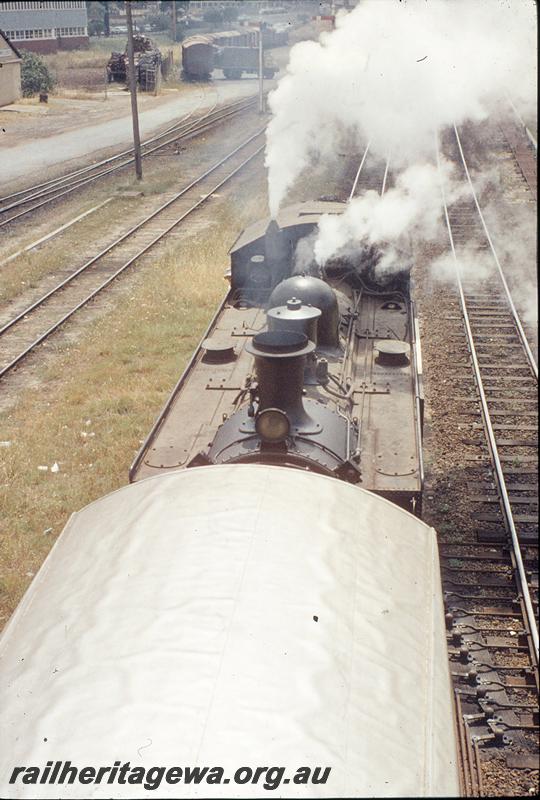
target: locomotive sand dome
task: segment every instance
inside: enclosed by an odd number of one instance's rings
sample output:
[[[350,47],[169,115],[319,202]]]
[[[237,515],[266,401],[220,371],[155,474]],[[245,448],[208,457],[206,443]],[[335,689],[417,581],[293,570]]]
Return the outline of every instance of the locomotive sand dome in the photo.
[[[322,346],[337,347],[339,343],[339,313],[337,299],[335,294],[327,283],[315,276],[297,275],[280,282],[275,288],[269,298],[269,304],[271,308],[287,303],[287,298],[296,297],[302,302],[320,310],[321,318],[317,327],[318,342]]]
[[[119,490],[74,514],[29,589],[0,641],[2,751],[0,755],[0,794],[7,798],[85,798],[194,797],[261,797],[270,794],[264,783],[239,785],[232,779],[238,767],[265,765],[285,768],[276,797],[377,797],[454,796],[459,793],[451,693],[435,532],[415,517],[382,498],[338,480],[280,467],[250,465],[207,467],[166,473]],[[221,766],[231,783],[186,786],[183,781],[147,791],[138,783],[83,783],[78,780],[64,784],[9,782],[16,766],[44,768],[47,762],[99,767],[128,762],[131,768]],[[296,785],[291,778],[300,766],[331,768],[326,784]]]

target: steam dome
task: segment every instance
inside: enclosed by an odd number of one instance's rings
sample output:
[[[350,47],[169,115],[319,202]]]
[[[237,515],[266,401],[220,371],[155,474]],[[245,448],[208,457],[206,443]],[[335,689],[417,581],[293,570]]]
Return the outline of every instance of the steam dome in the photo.
[[[268,304],[269,308],[273,308],[286,305],[289,300],[294,297],[301,301],[305,305],[310,305],[321,310],[321,315],[318,324],[317,336],[319,347],[339,347],[339,313],[336,295],[329,285],[322,280],[311,276],[297,275],[284,280],[275,287],[270,296]]]

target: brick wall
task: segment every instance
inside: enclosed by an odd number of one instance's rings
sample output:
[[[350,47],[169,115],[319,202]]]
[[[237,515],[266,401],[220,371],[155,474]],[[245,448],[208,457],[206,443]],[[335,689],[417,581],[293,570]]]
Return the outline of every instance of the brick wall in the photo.
[[[81,37],[64,37],[48,39],[38,39],[18,41],[15,44],[19,50],[27,50],[32,52],[45,54],[54,53],[60,50],[87,49],[89,45],[89,40],[86,35]]]

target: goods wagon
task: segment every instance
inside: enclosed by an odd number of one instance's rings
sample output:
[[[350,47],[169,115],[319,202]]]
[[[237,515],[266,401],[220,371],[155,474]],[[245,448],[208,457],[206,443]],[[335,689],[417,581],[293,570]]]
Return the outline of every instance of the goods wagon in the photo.
[[[199,35],[186,38],[182,45],[182,71],[183,77],[187,80],[208,80],[214,68],[214,56],[215,50],[211,36]]]
[[[246,28],[242,32],[232,31],[189,37],[184,40],[182,47],[182,73],[185,80],[208,80],[212,75],[214,69],[222,69],[225,77],[229,79],[236,78],[241,78],[243,74],[258,74],[259,69],[258,32]],[[269,55],[264,53],[264,78],[273,78],[279,69]]]
[[[259,51],[257,47],[246,47],[231,46],[219,48],[216,53],[214,61],[215,67],[223,70],[224,77],[228,79],[240,79],[243,74],[258,74],[259,70]],[[263,72],[264,77],[268,79],[273,78],[278,69],[276,65],[266,56],[264,61]]]

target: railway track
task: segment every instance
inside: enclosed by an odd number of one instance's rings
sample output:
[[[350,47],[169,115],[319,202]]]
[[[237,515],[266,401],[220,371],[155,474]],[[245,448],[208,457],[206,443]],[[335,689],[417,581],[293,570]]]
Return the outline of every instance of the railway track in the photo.
[[[368,141],[356,172],[348,198],[348,203],[362,192],[373,191],[377,192],[382,196],[386,189],[389,182],[390,156],[384,160],[376,159],[370,160],[370,152],[371,142]]]
[[[48,205],[71,193],[112,174],[132,164],[134,160],[133,149],[127,149],[109,158],[54,179],[31,186],[25,189],[0,198],[0,228],[7,226],[35,211]],[[225,121],[255,106],[256,98],[252,97],[231,103],[219,108],[213,107],[204,113],[191,120],[192,112],[160,134],[149,139],[142,143],[142,154],[143,158],[164,150],[185,139],[205,133]]]
[[[260,142],[265,128],[261,128],[177,193],[173,194],[158,208],[100,252],[71,273],[62,281],[6,322],[0,328],[0,342],[2,346],[2,361],[0,365],[0,378],[4,377],[16,367],[32,352],[46,341],[49,337],[157,244],[174,229],[204,204],[210,201],[213,195],[264,150],[264,143]]]
[[[537,155],[537,144],[536,139],[518,112],[512,101],[508,98],[509,104],[513,111],[516,123],[505,114],[500,119],[498,124],[503,135],[511,149],[516,162],[531,193],[535,200],[537,199],[537,171],[536,167]],[[522,134],[522,129],[526,132],[527,141]]]
[[[449,531],[439,536],[451,669],[454,678],[465,792],[471,796],[483,795],[483,774],[488,761],[504,761],[508,770],[537,770],[538,726],[538,551],[537,368],[535,355],[528,341],[472,183],[457,128],[452,142],[445,142],[445,152],[458,166],[472,193],[450,207],[443,201],[449,241],[456,269],[457,291],[461,315],[449,320],[449,337],[467,346],[468,358],[448,364],[448,374],[465,422],[466,506],[473,509],[470,529]],[[460,260],[471,244],[493,257],[494,269],[486,281],[461,271]]]

